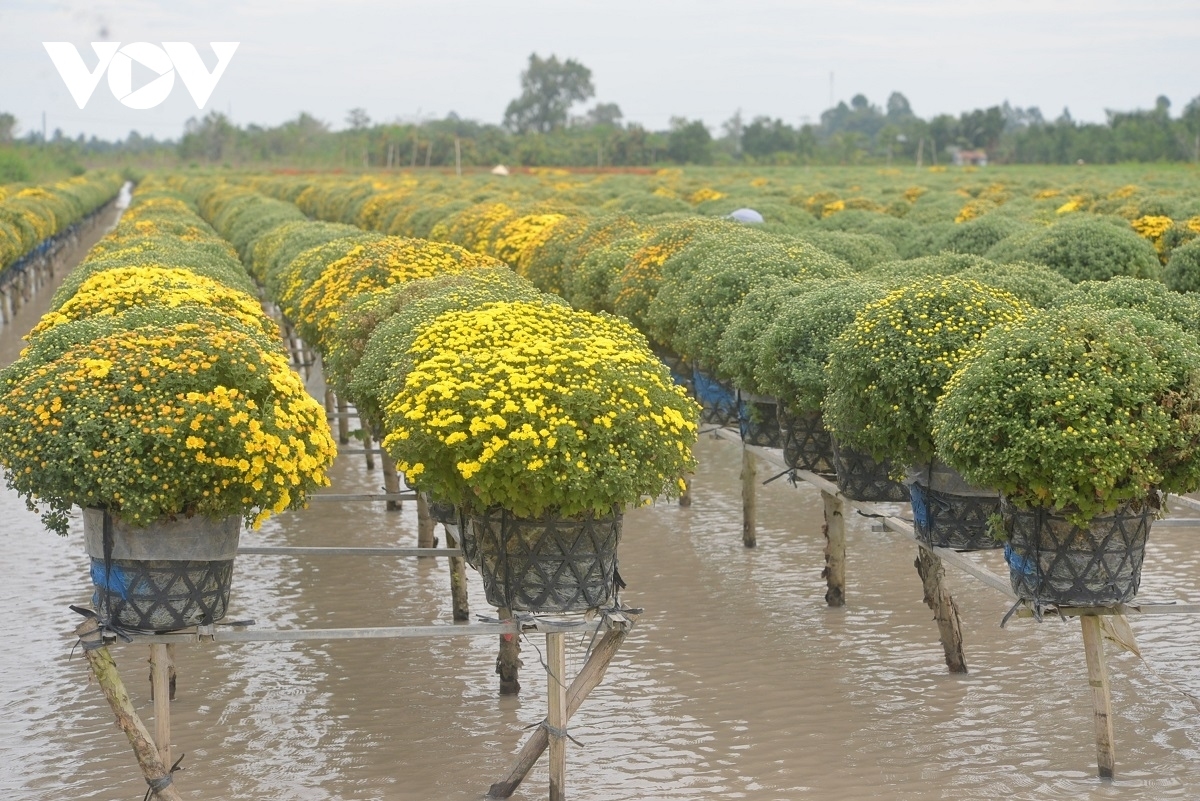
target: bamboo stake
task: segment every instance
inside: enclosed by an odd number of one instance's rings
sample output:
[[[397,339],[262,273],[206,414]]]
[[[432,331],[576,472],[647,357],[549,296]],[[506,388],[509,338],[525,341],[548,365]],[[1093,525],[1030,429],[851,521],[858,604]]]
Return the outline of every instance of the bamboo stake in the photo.
[[[398,473],[394,461],[387,452],[383,451],[381,455],[382,470],[384,479],[385,492],[390,495],[400,493],[401,487]],[[402,500],[387,500],[386,511],[400,511],[402,507]]]
[[[567,689],[566,676],[565,635],[561,633],[546,633],[547,663],[548,698],[547,731],[549,738],[549,801],[566,801],[566,734],[568,717],[566,693]]]
[[[171,777],[168,765],[163,763],[146,727],[138,715],[117,670],[109,649],[104,643],[97,621],[93,618],[87,618],[74,630],[84,647],[84,654],[95,677],[116,717],[117,724],[127,736],[143,774],[152,787],[159,782],[169,781]],[[182,801],[182,797],[171,782],[152,794],[161,801]]]
[[[1094,615],[1080,615],[1094,717],[1096,737],[1098,776],[1111,779],[1115,776],[1115,755],[1110,688],[1104,647],[1099,618]]]
[[[826,539],[825,554],[825,566],[822,575],[827,581],[827,590],[825,598],[829,607],[841,607],[845,605],[845,570],[846,550],[843,503],[840,497],[821,490],[824,509],[824,531]]]
[[[327,418],[332,419],[336,412],[336,405],[332,388],[325,387],[323,401]]]
[[[934,613],[944,651],[946,663],[951,673],[967,673],[960,620],[956,603],[944,585],[945,571],[941,559],[928,548],[919,546],[915,565],[923,583],[924,601]]]
[[[150,644],[150,656],[155,724],[155,741],[159,756],[164,765],[171,765],[171,732],[170,719],[169,658],[166,644]]]
[[[366,466],[367,470],[372,471],[375,469],[375,459],[373,447],[372,431],[367,421],[362,420],[361,425],[363,432],[363,438]]]
[[[680,507],[690,507],[692,499],[691,490],[692,480],[690,475],[683,478],[684,488],[679,497],[678,502]]]
[[[583,668],[571,683],[567,691],[567,721],[577,712],[588,695],[602,680],[610,663],[627,636],[629,629],[625,627],[607,631],[597,644]],[[505,799],[512,796],[522,781],[536,763],[549,744],[549,735],[545,727],[537,727],[532,733],[521,748],[515,763],[505,779],[492,785],[486,797],[494,799]]]
[[[467,580],[465,572],[465,560],[460,557],[449,557],[450,580],[452,603],[452,618],[458,622],[470,620],[467,586]],[[448,548],[457,548],[459,544],[456,535],[456,528],[451,526],[444,526]]]
[[[499,683],[499,695],[516,695],[520,693],[519,670],[522,663],[519,657],[520,649],[519,635],[506,633],[500,635],[496,671],[500,678]],[[510,620],[512,616],[511,610],[501,607],[498,611],[498,618],[502,621]]]
[[[751,451],[743,443],[742,454],[741,483],[743,519],[742,530],[744,547],[756,547],[756,460]]]
[[[336,402],[338,421],[338,436],[339,444],[345,445],[349,444],[350,438],[349,431],[348,406],[345,400],[341,397],[337,397]]]
[[[434,534],[435,524],[430,513],[426,497],[422,494],[418,494],[417,499],[418,535],[417,548],[433,548],[435,543]]]
[[[169,700],[173,701],[176,699],[177,683],[176,652],[175,644],[167,644],[167,655],[169,667]]]

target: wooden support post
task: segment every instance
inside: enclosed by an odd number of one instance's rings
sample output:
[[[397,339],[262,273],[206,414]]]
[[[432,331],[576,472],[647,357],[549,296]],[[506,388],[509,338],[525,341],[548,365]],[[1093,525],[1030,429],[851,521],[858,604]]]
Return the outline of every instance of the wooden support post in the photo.
[[[302,370],[307,374],[309,368],[304,366],[307,361],[304,345],[300,340],[292,326],[287,325],[287,340],[293,363],[298,371]]]
[[[743,444],[742,450],[741,485],[743,521],[742,525],[743,543],[745,547],[756,547],[756,486],[757,478],[756,461],[751,451]]]
[[[1093,707],[1096,738],[1098,775],[1102,778],[1113,779],[1115,774],[1115,756],[1110,689],[1104,646],[1099,617],[1095,615],[1080,615],[1089,684]]]
[[[150,658],[155,725],[155,740],[158,754],[164,765],[170,766],[172,762],[171,755],[170,694],[169,683],[170,661],[166,644],[150,644]]]
[[[608,630],[596,645],[587,661],[567,690],[567,717],[568,721],[578,710],[587,696],[602,680],[609,665],[628,633],[628,627]],[[492,785],[487,796],[493,799],[505,799],[511,797],[524,778],[536,763],[549,744],[549,735],[545,727],[537,727],[521,748],[516,762],[505,779]]]
[[[176,652],[176,648],[174,644],[167,644],[167,653],[169,668],[169,700],[173,701],[176,699],[177,685]]]
[[[385,450],[381,455],[382,470],[384,479],[385,492],[389,494],[398,494],[401,490],[399,476],[394,460]],[[386,505],[386,511],[400,511],[402,507],[402,500],[387,500]]]
[[[342,397],[336,397],[338,438],[340,444],[344,445],[349,444],[350,440],[349,428],[348,405]]]
[[[962,646],[963,641],[958,609],[956,603],[944,585],[945,572],[941,559],[929,549],[923,546],[918,546],[918,553],[915,565],[923,583],[924,601],[929,608],[934,611],[947,666],[951,673],[968,673]]]
[[[825,565],[822,575],[827,580],[827,590],[825,598],[829,607],[841,607],[845,605],[845,570],[846,550],[843,502],[841,498],[822,489],[821,493],[824,507]]]
[[[127,736],[143,774],[148,782],[156,784],[170,780],[169,765],[163,763],[145,725],[138,715],[117,670],[109,649],[104,644],[101,632],[95,619],[87,618],[74,630],[84,647],[84,654],[95,677],[116,717],[118,725]],[[161,801],[182,801],[182,797],[173,785],[169,783],[152,794]]]
[[[363,419],[361,426],[363,433],[363,440],[366,466],[367,470],[372,471],[375,469],[375,455],[373,451],[374,447],[371,428],[367,422]]]
[[[333,391],[331,387],[326,387],[324,393],[323,401],[327,417],[332,420],[337,410]]]
[[[452,605],[452,616],[454,621],[466,621],[470,620],[465,561],[460,557],[450,557],[448,560],[449,564]],[[457,534],[457,527],[449,526],[444,526],[448,548],[459,547],[459,538]]]
[[[692,498],[691,495],[691,485],[692,483],[691,476],[687,476],[683,478],[684,488],[679,497],[678,501],[679,507],[690,507]]]
[[[422,548],[435,548],[435,539],[434,535],[435,523],[430,513],[427,499],[424,494],[418,494],[417,501],[418,534],[417,547]]]
[[[499,683],[499,695],[516,695],[520,693],[519,668],[522,663],[519,657],[520,649],[519,634],[501,634],[499,640],[499,651],[497,659],[496,671],[500,678]],[[512,619],[511,610],[502,607],[498,609],[498,616],[501,621]]]
[[[565,634],[559,633],[546,633],[547,650],[548,700],[547,729],[549,737],[549,801],[565,801],[567,728],[568,719],[566,695],[567,688],[566,679]]]

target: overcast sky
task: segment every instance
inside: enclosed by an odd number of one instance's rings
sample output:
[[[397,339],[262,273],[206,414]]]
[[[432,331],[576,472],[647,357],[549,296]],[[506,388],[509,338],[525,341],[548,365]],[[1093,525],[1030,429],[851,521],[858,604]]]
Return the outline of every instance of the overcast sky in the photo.
[[[661,130],[672,116],[704,119],[714,131],[739,108],[746,118],[767,114],[795,124],[817,120],[832,98],[845,101],[860,92],[881,106],[892,91],[902,91],[922,118],[1008,102],[1018,106],[1037,106],[1051,119],[1068,106],[1075,119],[1103,121],[1105,109],[1149,108],[1160,93],[1170,97],[1174,114],[1200,92],[1200,3],[1195,0],[920,0],[822,0],[421,0],[247,0],[231,3],[190,0],[0,0],[0,109],[17,115],[22,132],[39,129],[44,111],[49,131],[123,138],[132,129],[162,137],[179,137],[186,119],[216,109],[239,123],[277,124],[306,110],[340,129],[350,108],[363,107],[375,121],[443,116],[452,110],[464,117],[499,123],[530,53],[576,58],[592,70],[597,102],[617,102],[628,120]],[[77,45],[89,69],[97,63],[89,42],[192,41],[211,69],[216,60],[208,41],[241,42],[203,112],[198,110],[179,79],[168,99],[155,109],[137,111],[120,105],[103,79],[83,111],[77,108],[41,42],[67,41]]]

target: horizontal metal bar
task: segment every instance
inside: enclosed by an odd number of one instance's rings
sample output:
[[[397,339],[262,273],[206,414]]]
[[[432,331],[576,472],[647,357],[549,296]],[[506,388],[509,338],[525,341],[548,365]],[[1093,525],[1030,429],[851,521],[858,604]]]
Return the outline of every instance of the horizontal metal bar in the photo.
[[[1200,614],[1200,604],[1166,604],[1150,603],[1140,604],[1136,602],[1129,604],[1119,605],[1111,607],[1053,607],[1043,611],[1043,616],[1057,615],[1063,617],[1070,617],[1096,615],[1177,615]],[[1016,612],[1016,616],[1026,618],[1034,617],[1031,608],[1024,607]]]
[[[334,501],[340,502],[349,501],[383,501],[406,500],[416,500],[418,495],[414,492],[401,492],[399,493],[373,493],[351,494],[321,493],[308,496],[309,501],[329,502]]]
[[[201,630],[156,634],[130,634],[132,643],[180,644],[202,642],[231,643],[317,641],[411,638],[439,638],[469,636],[492,636],[532,632],[546,633],[591,631],[630,626],[637,614],[611,616],[599,615],[590,620],[583,619],[566,621],[542,619],[508,621],[492,623],[434,624],[418,626],[313,629],[294,629],[260,630],[214,626]]]
[[[240,546],[236,552],[240,555],[282,555],[305,556],[382,556],[405,557],[462,557],[462,551],[456,548],[377,547],[263,546]]]
[[[1169,495],[1167,501],[1168,506],[1173,502],[1177,502],[1184,506],[1197,511],[1200,511],[1200,500],[1194,499],[1189,497],[1176,495]]]

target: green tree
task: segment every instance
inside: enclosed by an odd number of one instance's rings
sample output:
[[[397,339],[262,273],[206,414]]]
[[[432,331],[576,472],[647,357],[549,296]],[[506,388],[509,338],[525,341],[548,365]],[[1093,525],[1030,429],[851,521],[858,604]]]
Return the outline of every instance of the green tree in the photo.
[[[623,118],[623,114],[618,104],[614,103],[598,103],[586,112],[585,121],[587,125],[604,127],[619,128]]]
[[[0,114],[0,144],[7,144],[11,142],[13,138],[17,122],[15,116],[10,113],[4,112]]]
[[[568,111],[573,104],[590,99],[594,94],[590,69],[573,59],[560,62],[555,54],[545,59],[534,53],[529,56],[529,66],[520,75],[522,94],[507,105],[504,120],[505,126],[518,133],[546,133],[565,126],[568,119]]]
[[[702,120],[690,121],[684,118],[672,118],[667,144],[667,157],[673,161],[683,164],[708,164],[712,162],[713,155],[711,151],[712,136]]]
[[[797,131],[779,118],[774,120],[764,116],[756,118],[745,128],[742,139],[743,150],[747,155],[759,160],[768,160],[779,153],[795,154],[798,148]]]

